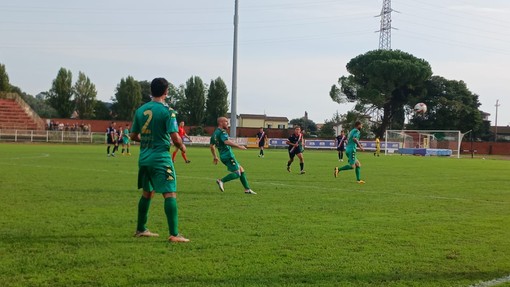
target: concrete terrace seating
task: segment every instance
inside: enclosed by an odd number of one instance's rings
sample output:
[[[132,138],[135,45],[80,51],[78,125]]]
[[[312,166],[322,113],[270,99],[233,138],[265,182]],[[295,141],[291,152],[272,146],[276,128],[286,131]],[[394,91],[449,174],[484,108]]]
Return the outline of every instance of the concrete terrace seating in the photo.
[[[14,94],[6,94],[10,97],[0,97],[0,129],[28,130],[45,130],[45,124],[43,120],[38,117],[22,99],[17,96],[10,96]]]

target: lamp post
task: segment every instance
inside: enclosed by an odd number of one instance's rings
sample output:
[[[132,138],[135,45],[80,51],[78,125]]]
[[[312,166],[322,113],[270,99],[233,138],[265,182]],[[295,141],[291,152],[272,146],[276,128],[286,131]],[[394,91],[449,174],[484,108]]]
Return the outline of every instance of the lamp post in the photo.
[[[497,133],[498,123],[497,125],[498,119],[498,107],[500,106],[499,101],[498,99],[496,102],[495,108],[496,106],[495,122],[495,136],[494,140],[496,143],[497,139]]]
[[[237,123],[237,57],[238,35],[238,0],[235,0],[234,28],[234,35],[233,54],[233,58],[232,81],[232,89],[231,104],[230,133],[230,137],[234,138],[236,137]]]

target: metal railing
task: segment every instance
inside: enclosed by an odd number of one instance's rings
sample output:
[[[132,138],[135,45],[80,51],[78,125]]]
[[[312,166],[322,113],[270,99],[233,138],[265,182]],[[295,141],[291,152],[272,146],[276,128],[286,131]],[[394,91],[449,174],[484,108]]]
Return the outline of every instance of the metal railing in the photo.
[[[0,142],[36,142],[45,143],[83,143],[102,144],[106,142],[106,137],[105,133],[97,132],[71,131],[27,130],[6,129],[0,129]]]

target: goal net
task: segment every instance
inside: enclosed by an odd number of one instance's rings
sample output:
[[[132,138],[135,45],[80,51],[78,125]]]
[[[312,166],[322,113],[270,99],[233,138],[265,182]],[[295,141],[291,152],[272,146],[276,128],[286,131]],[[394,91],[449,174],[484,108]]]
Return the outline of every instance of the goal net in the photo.
[[[398,149],[393,150],[394,153],[403,154],[419,155],[428,156],[432,155],[441,156],[453,156],[460,157],[460,148],[463,135],[460,131],[456,130],[387,130],[385,134],[385,140],[386,146],[391,143],[398,143]],[[385,154],[389,154],[391,150],[385,149]]]

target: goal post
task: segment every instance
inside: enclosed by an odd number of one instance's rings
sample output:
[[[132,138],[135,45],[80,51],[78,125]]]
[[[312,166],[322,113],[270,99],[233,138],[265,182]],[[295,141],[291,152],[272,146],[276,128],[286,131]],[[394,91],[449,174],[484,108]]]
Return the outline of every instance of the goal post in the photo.
[[[427,155],[448,156],[455,156],[460,159],[460,152],[462,139],[464,135],[458,130],[386,130],[385,135],[385,142],[387,147],[389,142],[398,142],[399,148],[393,152],[400,154]],[[385,154],[389,155],[389,150],[385,148]]]

